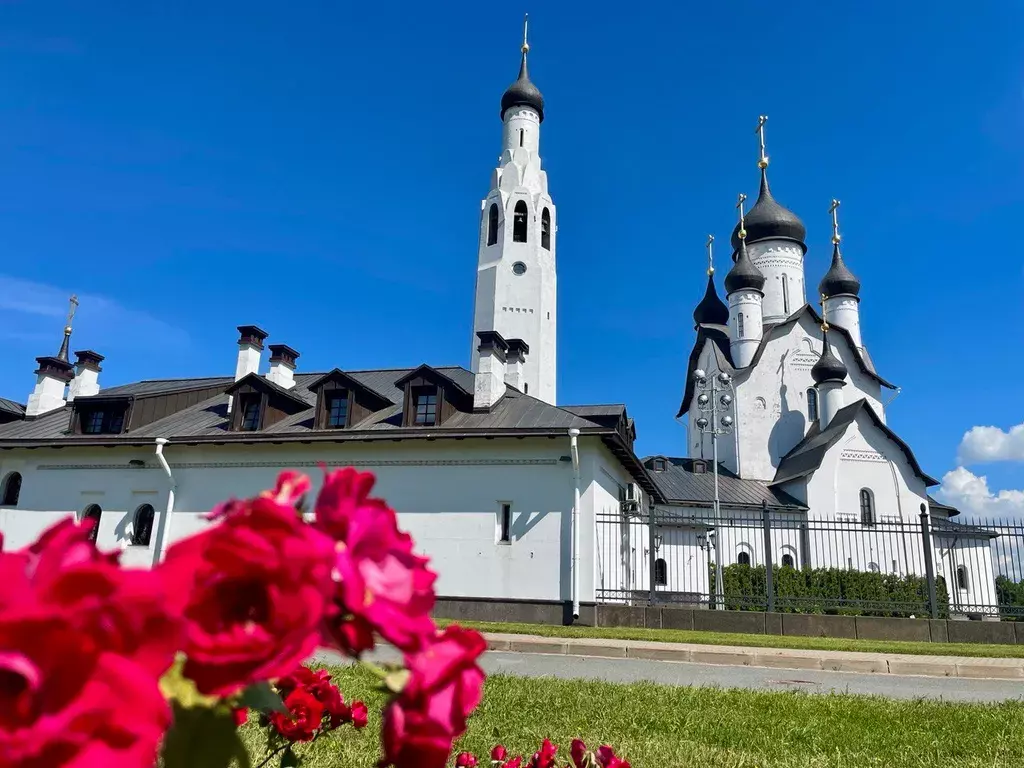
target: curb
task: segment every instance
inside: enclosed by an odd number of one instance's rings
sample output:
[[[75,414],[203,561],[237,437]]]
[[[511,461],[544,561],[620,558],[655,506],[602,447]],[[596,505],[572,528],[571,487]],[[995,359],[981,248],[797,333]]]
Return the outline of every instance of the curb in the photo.
[[[605,659],[609,658],[735,666],[832,671],[859,673],[983,679],[1024,679],[1024,659],[984,658],[828,651],[775,649],[604,639],[563,639],[522,635],[484,633],[489,650],[529,654],[562,655]]]

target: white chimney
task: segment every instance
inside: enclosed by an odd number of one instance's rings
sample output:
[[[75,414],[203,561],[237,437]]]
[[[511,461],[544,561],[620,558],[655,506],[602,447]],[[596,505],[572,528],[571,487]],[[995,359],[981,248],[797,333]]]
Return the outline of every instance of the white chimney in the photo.
[[[511,339],[507,340],[508,349],[506,355],[505,381],[507,385],[520,391],[524,391],[523,372],[523,366],[525,362],[525,357],[529,352],[529,346],[522,339]]]
[[[67,360],[63,360],[59,357],[38,357],[36,362],[40,365],[35,372],[37,377],[35,386],[28,398],[25,414],[29,417],[38,416],[65,406],[65,388],[74,376],[72,366]]]
[[[100,363],[104,360],[103,356],[91,350],[83,350],[74,352],[77,358],[75,369],[75,376],[69,385],[67,401],[71,402],[77,397],[87,397],[97,395],[100,391],[98,377],[101,370]]]
[[[478,347],[479,363],[475,377],[474,410],[489,410],[505,394],[506,356],[508,344],[497,331],[481,331],[477,333],[480,343]]]
[[[267,376],[268,380],[286,389],[290,389],[295,386],[294,373],[299,353],[287,345],[281,344],[273,344],[268,346],[271,352],[270,361],[270,368]]]
[[[267,338],[268,334],[256,325],[244,325],[236,327],[240,335],[238,342],[238,353],[234,379],[236,382],[250,374],[258,372],[261,354],[263,350],[263,341]],[[233,398],[229,395],[228,404],[228,413],[232,411]]]

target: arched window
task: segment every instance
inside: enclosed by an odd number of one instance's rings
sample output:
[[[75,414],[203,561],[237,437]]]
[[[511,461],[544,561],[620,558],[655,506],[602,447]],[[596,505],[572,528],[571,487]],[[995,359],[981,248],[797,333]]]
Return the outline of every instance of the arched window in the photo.
[[[806,393],[808,417],[809,422],[813,422],[819,419],[818,396],[816,390],[812,387],[807,389]]]
[[[875,525],[875,511],[873,495],[869,489],[863,488],[859,492],[861,521],[864,526],[871,526]]]
[[[879,573],[880,569],[879,564],[875,562],[869,562],[868,567],[870,572],[875,573]]]
[[[135,546],[149,546],[154,522],[155,512],[153,506],[148,504],[143,504],[135,511],[133,523],[133,530],[131,544]]]
[[[784,274],[782,276],[782,287],[784,307],[784,313],[788,316],[790,312],[789,290],[788,279],[788,275]]]
[[[959,565],[957,568],[956,575],[958,588],[963,591],[969,591],[969,581],[967,569],[964,565]]]
[[[782,566],[786,567],[795,568],[795,561],[793,555],[787,553],[782,555]]]
[[[738,316],[737,329],[738,333],[738,337],[743,337],[744,333],[744,318],[741,312]]]
[[[492,204],[489,209],[488,216],[487,243],[488,246],[496,244],[498,235],[498,223],[499,213],[497,204]]]
[[[667,564],[665,560],[659,557],[654,564],[654,584],[657,586],[667,586]]]
[[[751,558],[749,552],[745,551],[740,551],[737,556],[737,564],[749,566],[751,563]]]
[[[525,201],[521,200],[516,203],[514,210],[513,231],[513,242],[527,242],[527,226],[528,210]]]
[[[549,209],[545,208],[542,213],[541,226],[541,244],[544,249],[551,250],[550,238],[551,220]]]
[[[2,495],[0,502],[3,506],[17,506],[19,501],[22,482],[22,476],[17,472],[11,472],[6,477],[3,484]]]
[[[94,504],[90,504],[84,511],[82,517],[82,523],[92,525],[89,537],[89,541],[95,543],[97,539],[100,523],[102,511],[101,506]]]

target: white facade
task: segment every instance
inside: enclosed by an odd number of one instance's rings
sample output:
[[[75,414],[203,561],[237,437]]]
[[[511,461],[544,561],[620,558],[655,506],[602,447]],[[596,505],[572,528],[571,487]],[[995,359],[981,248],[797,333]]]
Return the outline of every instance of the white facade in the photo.
[[[91,504],[102,507],[97,545],[104,550],[123,548],[125,566],[150,567],[168,545],[208,525],[203,515],[228,497],[249,497],[273,485],[279,471],[291,468],[308,473],[313,482],[312,501],[320,485],[322,460],[330,466],[354,466],[377,475],[375,493],[397,510],[401,528],[408,531],[439,575],[437,591],[440,596],[560,601],[572,600],[572,509],[575,485],[572,463],[563,459],[570,454],[570,437],[562,439],[479,439],[307,445],[190,446],[172,443],[163,448],[176,484],[174,511],[166,517],[169,483],[150,448],[138,447],[11,450],[0,453],[0,480],[16,470],[23,478],[18,507],[0,507],[0,528],[8,551],[31,543],[46,527],[72,514],[79,519]],[[598,438],[580,437],[580,601],[594,601],[595,509],[618,508],[619,488],[630,484],[631,477]],[[146,503],[157,510],[149,545],[130,545],[135,511]],[[500,542],[502,507],[511,505],[511,542]],[[128,466],[132,460],[146,462],[142,468]]]
[[[804,250],[801,245],[789,240],[777,239],[768,239],[747,245],[748,251],[752,261],[765,277],[763,311],[763,315],[765,323],[776,323],[784,320],[806,303],[806,295],[804,275]]]
[[[529,346],[529,353],[523,366],[522,386],[524,392],[551,404],[556,403],[557,327],[557,279],[556,275],[557,213],[548,191],[548,181],[539,156],[540,116],[532,107],[518,106],[506,110],[503,121],[503,146],[498,168],[493,171],[490,191],[481,204],[478,265],[475,296],[471,370],[478,371],[477,332],[497,330],[505,339],[523,339]]]

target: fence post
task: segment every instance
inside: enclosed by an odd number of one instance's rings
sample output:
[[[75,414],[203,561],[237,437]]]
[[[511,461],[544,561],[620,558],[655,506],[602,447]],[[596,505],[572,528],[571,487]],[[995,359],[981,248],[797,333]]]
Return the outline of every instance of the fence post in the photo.
[[[655,506],[653,503],[649,505],[649,516],[648,520],[649,536],[648,548],[649,554],[649,605],[654,606],[656,598],[655,586],[656,564],[655,537]]]
[[[936,582],[933,559],[933,545],[930,527],[929,515],[926,507],[922,504],[922,510],[920,514],[922,541],[924,553],[924,560],[928,590],[929,609],[932,619],[939,619],[939,608],[937,599]]]
[[[762,518],[764,542],[766,577],[765,585],[766,597],[766,610],[769,612],[775,612],[775,596],[773,582],[773,558],[770,515],[767,502],[768,501],[762,500]]]

